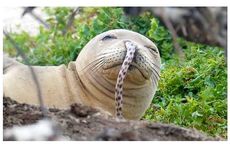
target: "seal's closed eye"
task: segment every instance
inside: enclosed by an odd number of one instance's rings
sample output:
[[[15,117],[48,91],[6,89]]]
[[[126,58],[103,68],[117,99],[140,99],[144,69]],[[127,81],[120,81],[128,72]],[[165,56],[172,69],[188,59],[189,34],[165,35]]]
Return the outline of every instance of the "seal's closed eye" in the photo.
[[[158,52],[154,47],[144,46],[147,48],[151,51],[156,52],[154,53],[158,54]]]
[[[112,35],[108,35],[104,36],[101,40],[103,41],[111,39],[117,39],[117,37]]]

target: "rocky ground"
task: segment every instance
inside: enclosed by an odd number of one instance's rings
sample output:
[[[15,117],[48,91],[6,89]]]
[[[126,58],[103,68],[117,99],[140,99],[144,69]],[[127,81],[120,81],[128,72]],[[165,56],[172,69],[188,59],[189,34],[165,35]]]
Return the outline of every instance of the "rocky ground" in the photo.
[[[142,140],[149,141],[147,140],[170,141],[192,141],[215,140],[220,140],[222,139],[209,137],[193,129],[188,129],[179,127],[174,125],[157,123],[146,121],[116,121],[113,117],[104,114],[95,109],[77,104],[73,104],[70,109],[65,110],[53,109],[49,109],[46,117],[54,121],[58,128],[60,133],[64,138],[66,140],[86,140],[90,141],[95,140],[110,140],[114,141],[119,140],[132,140],[130,141]],[[44,116],[38,107],[25,104],[20,104],[8,98],[3,98],[3,125],[4,131],[13,127],[14,126],[30,125],[44,118]],[[11,139],[4,137],[4,140],[15,140],[11,138]]]

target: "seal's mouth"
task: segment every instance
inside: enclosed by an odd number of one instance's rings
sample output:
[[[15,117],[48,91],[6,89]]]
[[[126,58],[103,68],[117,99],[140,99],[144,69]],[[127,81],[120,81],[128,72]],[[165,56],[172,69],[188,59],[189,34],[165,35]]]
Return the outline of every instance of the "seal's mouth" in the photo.
[[[133,71],[131,70],[136,69],[142,74],[143,78],[147,79],[145,80],[149,79],[149,75],[148,74],[144,69],[140,68],[140,66],[135,63],[131,63],[130,68],[129,66],[129,71]]]
[[[149,76],[147,72],[138,65],[136,63],[132,62],[130,65],[130,66],[127,73],[129,74],[129,71],[133,71],[138,70],[144,79],[147,79],[145,80],[149,79]],[[113,65],[112,65],[109,67],[104,68],[104,70],[107,70],[115,68],[120,70],[120,68],[122,64],[123,63],[118,63]]]

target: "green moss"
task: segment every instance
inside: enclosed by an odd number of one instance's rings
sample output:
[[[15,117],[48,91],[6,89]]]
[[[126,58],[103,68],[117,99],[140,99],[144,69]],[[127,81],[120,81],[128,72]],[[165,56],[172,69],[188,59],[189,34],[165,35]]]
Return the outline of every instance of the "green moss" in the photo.
[[[55,65],[66,64],[70,61],[75,60],[81,50],[89,40],[98,34],[111,29],[115,29],[119,28],[128,29],[141,33],[156,43],[161,54],[162,62],[162,67],[161,78],[157,92],[150,107],[142,118],[150,120],[167,123],[173,123],[181,126],[199,129],[213,136],[218,136],[227,137],[227,68],[222,49],[217,47],[212,47],[204,45],[188,42],[182,39],[178,39],[178,41],[185,52],[186,59],[182,62],[174,53],[172,38],[168,30],[155,18],[148,12],[146,12],[136,17],[127,17],[121,8],[84,8],[75,19],[72,26],[64,36],[63,31],[66,27],[67,22],[72,10],[71,8],[45,8],[44,11],[50,16],[47,20],[51,28],[48,30],[40,26],[40,33],[36,36],[30,36],[26,31],[19,34],[9,33],[12,37],[29,57],[30,64],[35,65]],[[4,39],[4,50],[13,56],[17,56],[15,49],[8,40]]]

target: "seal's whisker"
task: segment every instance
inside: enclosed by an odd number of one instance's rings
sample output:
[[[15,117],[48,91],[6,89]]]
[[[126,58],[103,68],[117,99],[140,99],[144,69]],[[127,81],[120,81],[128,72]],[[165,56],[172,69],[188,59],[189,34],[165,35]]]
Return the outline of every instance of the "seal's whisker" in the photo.
[[[160,70],[160,67],[156,65],[156,64],[151,62],[151,64],[152,64],[157,68]]]
[[[99,61],[98,63],[96,63],[90,67],[90,69],[92,72],[96,72],[97,70],[98,69],[102,66],[103,60]]]
[[[102,61],[103,60],[105,59],[102,57],[101,58],[97,58],[97,59],[91,62],[82,69],[82,71],[87,70],[90,68],[92,67],[90,66],[93,66]]]
[[[156,65],[156,64],[152,62],[147,58],[146,59],[147,63],[151,65],[152,65],[159,70],[160,70],[160,67]]]
[[[104,65],[105,61],[103,60],[101,61],[95,65],[94,66],[91,70],[94,72],[95,72]]]
[[[99,70],[103,64],[101,64],[92,69],[92,72],[95,72]]]
[[[157,79],[158,81],[160,78],[160,76],[158,72],[153,68],[151,69],[153,73],[153,74]]]
[[[98,56],[112,54],[114,54],[122,52],[122,50],[118,51],[117,52],[115,51],[110,51],[104,52],[99,54]]]
[[[113,52],[109,53],[106,53],[102,55],[101,54],[97,56],[100,58],[104,58],[102,57],[109,59],[107,58],[113,57],[117,54]]]
[[[102,65],[103,62],[101,60],[101,62],[93,66],[91,69],[92,72],[96,72]]]
[[[153,73],[157,78],[159,81],[160,75],[157,70],[156,70],[154,65],[148,60],[145,61],[149,64],[151,70]],[[154,74],[154,72],[155,72],[155,73]]]
[[[154,83],[156,87],[158,85],[157,80],[155,76],[156,75],[151,75],[151,79]]]
[[[84,70],[91,69],[91,70],[96,69],[97,71],[96,66],[98,65],[99,66],[98,69],[106,62],[102,63],[101,63],[100,67],[98,64],[103,61],[105,61],[106,58],[114,57],[112,56],[115,55],[114,52],[109,52],[107,53],[103,53],[98,55],[97,59],[96,59],[88,64],[89,65],[85,66],[86,67],[81,70],[83,71]],[[96,67],[94,68],[92,69],[92,67]]]

